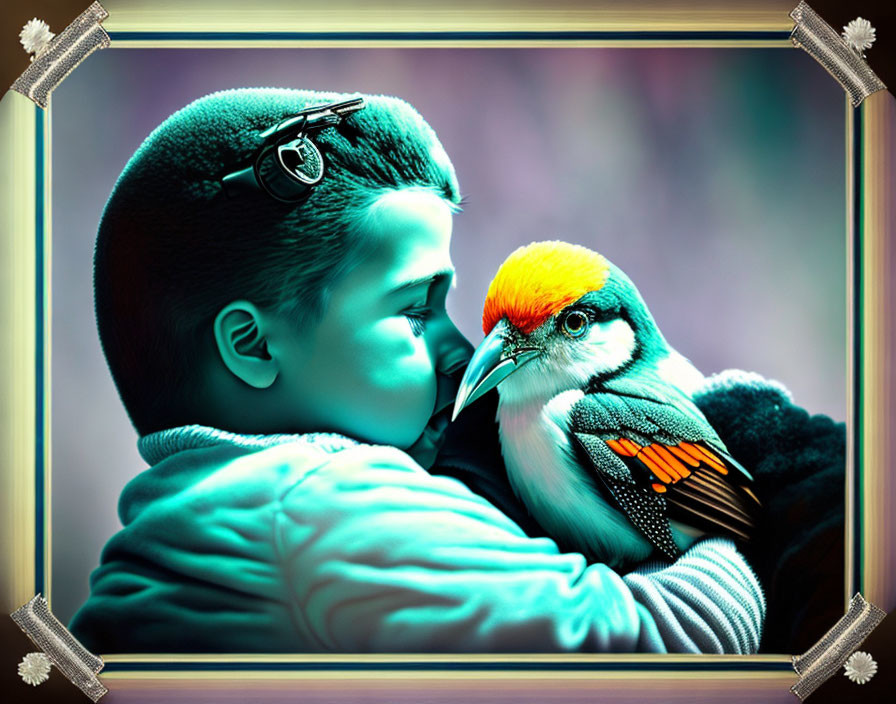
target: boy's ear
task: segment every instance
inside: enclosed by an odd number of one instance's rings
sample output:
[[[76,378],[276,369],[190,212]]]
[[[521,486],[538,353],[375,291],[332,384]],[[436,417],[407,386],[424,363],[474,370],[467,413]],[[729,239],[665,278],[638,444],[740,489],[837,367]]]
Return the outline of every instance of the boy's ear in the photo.
[[[262,321],[260,313],[254,305],[246,301],[235,301],[224,307],[217,315],[214,322],[214,334],[219,354],[228,370],[248,385],[259,389],[268,388],[277,377],[279,371],[277,363],[268,352],[267,341],[261,330]]]

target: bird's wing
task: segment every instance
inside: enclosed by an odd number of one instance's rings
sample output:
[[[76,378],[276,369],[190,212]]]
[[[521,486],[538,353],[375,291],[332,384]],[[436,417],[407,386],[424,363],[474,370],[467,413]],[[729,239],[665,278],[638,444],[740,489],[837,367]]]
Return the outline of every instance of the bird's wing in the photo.
[[[668,515],[692,526],[745,539],[751,534],[758,502],[748,486],[749,474],[731,457],[707,422],[679,409],[677,403],[656,400],[645,395],[613,393],[590,393],[575,405],[570,417],[570,430],[597,473],[614,496],[618,493],[605,479],[609,476],[614,483],[624,480],[624,475],[643,492],[662,496],[668,505]]]
[[[671,560],[675,560],[681,553],[674,541],[668,519],[666,499],[661,494],[644,489],[634,478],[629,469],[608,457],[605,443],[593,434],[586,432],[573,432],[573,436],[596,472],[603,485],[632,524],[648,539],[651,544]]]
[[[590,396],[604,404],[608,393],[615,402],[613,412],[629,423],[631,434],[637,434],[637,426],[642,425],[652,433],[644,439],[651,441],[642,444],[658,441],[667,446],[677,446],[682,442],[696,444],[708,452],[709,465],[714,460],[749,482],[753,482],[750,473],[730,455],[724,443],[689,396],[651,372],[643,372],[632,378],[622,377],[606,381],[599,390],[594,390]]]

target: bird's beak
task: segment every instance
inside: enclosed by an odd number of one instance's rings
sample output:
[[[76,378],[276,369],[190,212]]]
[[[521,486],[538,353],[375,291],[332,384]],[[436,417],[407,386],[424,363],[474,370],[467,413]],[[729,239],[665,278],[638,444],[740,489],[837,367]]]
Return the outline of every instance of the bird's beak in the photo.
[[[540,355],[541,351],[535,348],[518,348],[509,350],[506,342],[508,327],[506,320],[501,320],[477,348],[472,357],[461,381],[455,401],[452,422],[464,408],[497,386],[515,371]]]

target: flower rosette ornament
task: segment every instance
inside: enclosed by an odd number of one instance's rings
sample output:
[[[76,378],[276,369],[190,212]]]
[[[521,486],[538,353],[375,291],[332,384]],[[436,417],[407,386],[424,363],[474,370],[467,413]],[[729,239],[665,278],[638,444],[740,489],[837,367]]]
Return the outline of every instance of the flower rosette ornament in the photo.
[[[33,686],[38,686],[47,680],[49,676],[51,665],[49,658],[43,652],[34,652],[25,655],[23,659],[18,666],[18,673],[22,680],[26,683]]]
[[[855,52],[862,57],[865,57],[864,51],[870,48],[876,39],[876,31],[869,21],[861,17],[858,17],[849,23],[843,28],[842,36],[847,45]]]
[[[27,22],[19,33],[20,41],[26,52],[32,54],[31,59],[33,61],[35,57],[45,50],[55,35],[49,28],[45,22],[37,18],[33,18]]]
[[[861,651],[856,651],[849,657],[844,666],[844,675],[853,682],[860,685],[865,684],[876,674],[878,667],[876,662],[868,653]]]

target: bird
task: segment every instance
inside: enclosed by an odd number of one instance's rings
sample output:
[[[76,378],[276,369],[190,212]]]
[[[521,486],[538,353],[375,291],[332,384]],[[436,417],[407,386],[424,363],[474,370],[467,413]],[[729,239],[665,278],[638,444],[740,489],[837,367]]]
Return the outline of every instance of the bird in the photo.
[[[688,360],[668,344],[631,279],[604,256],[580,245],[555,240],[531,243],[512,252],[498,270],[487,291],[482,317],[485,340],[476,348],[459,386],[452,417],[497,386],[499,439],[510,485],[532,516],[557,544],[615,568],[631,567],[651,557],[673,561],[701,536],[716,535],[749,541],[760,504],[751,488],[752,476],[731,454],[688,393],[703,376]]]

